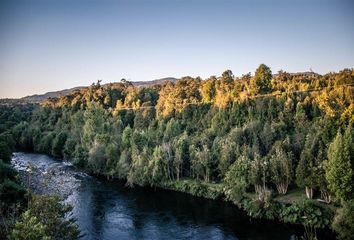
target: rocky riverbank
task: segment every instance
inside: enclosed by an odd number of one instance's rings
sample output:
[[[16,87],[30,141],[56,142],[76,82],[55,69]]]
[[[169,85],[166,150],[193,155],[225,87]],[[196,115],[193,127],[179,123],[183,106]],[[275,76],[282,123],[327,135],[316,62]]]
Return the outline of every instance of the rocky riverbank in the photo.
[[[58,163],[43,155],[38,158],[38,162],[34,163],[29,161],[24,161],[22,157],[24,153],[15,153],[12,159],[12,164],[18,171],[21,179],[24,184],[31,189],[34,193],[39,194],[55,194],[65,198],[72,194],[74,190],[80,188],[80,183],[83,177],[90,177],[84,173],[74,171],[73,167],[68,163],[64,164]]]

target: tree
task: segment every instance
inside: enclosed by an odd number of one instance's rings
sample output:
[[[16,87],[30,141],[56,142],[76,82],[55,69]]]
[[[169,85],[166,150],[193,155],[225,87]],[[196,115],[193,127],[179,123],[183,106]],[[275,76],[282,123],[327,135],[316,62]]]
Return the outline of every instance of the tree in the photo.
[[[4,141],[1,141],[0,139],[0,159],[2,159],[5,163],[9,163],[11,160],[11,150],[8,144]]]
[[[296,170],[296,182],[299,187],[305,188],[306,196],[312,199],[315,187],[318,185],[318,171],[319,167],[323,161],[323,148],[322,144],[320,140],[320,135],[319,131],[316,127],[312,127],[310,131],[314,133],[307,134],[305,143],[300,155],[300,160],[298,163]]]
[[[116,175],[121,179],[126,179],[131,166],[132,161],[131,156],[131,152],[129,148],[125,148],[122,152],[116,166],[115,171]]]
[[[196,152],[196,162],[197,160],[199,165],[200,163],[201,170],[202,168],[201,174],[204,178],[205,183],[206,182],[209,182],[210,178],[210,173],[211,171],[210,166],[211,156],[210,151],[207,145],[203,144],[202,149]]]
[[[78,228],[73,219],[67,220],[65,218],[66,214],[71,210],[70,206],[61,204],[58,196],[41,196],[33,195],[29,203],[28,210],[24,212],[19,220],[16,224],[10,236],[10,239],[23,240],[41,239],[50,240],[55,240],[68,239],[72,240],[79,239],[80,233]]]
[[[230,166],[235,160],[235,143],[228,138],[220,138],[217,142],[217,147],[219,151],[218,157],[219,161],[218,165],[218,169],[220,173],[220,177],[223,178],[228,170]]]
[[[354,136],[353,125],[351,124],[349,124],[346,129],[343,138],[344,136],[344,145],[346,149],[346,152],[348,152],[350,157],[350,161],[352,170],[353,183],[354,181]]]
[[[221,78],[220,79],[220,86],[221,88],[225,93],[230,91],[233,88],[234,76],[231,70],[225,70],[222,74]]]
[[[351,200],[351,201],[344,203],[342,208],[339,208],[337,211],[332,224],[332,228],[336,231],[340,239],[345,240],[349,240],[353,239],[354,233],[354,200]]]
[[[296,182],[299,187],[303,187],[305,188],[306,196],[311,199],[313,196],[313,190],[316,185],[316,177],[315,172],[314,157],[310,151],[311,150],[305,149],[301,154],[300,160],[297,166],[296,171]]]
[[[353,189],[353,175],[351,163],[351,148],[353,143],[349,137],[343,137],[339,129],[337,135],[334,140],[330,145],[328,151],[328,160],[326,166],[326,178],[328,182],[328,186],[330,190],[335,196],[339,200],[347,200],[352,193]]]
[[[269,92],[271,89],[271,85],[272,73],[269,67],[264,64],[261,64],[256,70],[255,75],[251,80],[250,84],[251,86],[251,93],[255,95],[258,94],[263,94]]]
[[[251,162],[249,179],[251,184],[253,184],[255,189],[256,194],[260,196],[266,190],[266,186],[268,167],[269,164],[265,156],[263,159],[258,153],[256,153],[252,162]]]
[[[161,147],[162,146],[156,146],[153,152],[152,158],[149,163],[149,167],[151,176],[151,185],[158,185],[162,183],[164,181],[168,179],[167,168],[168,168],[166,161],[164,161],[163,151]]]
[[[143,148],[140,152],[139,149],[135,148],[132,149],[132,162],[130,170],[127,176],[127,181],[128,185],[132,186],[135,184],[139,184],[137,185],[143,186],[149,183],[150,178],[149,165],[149,159],[151,155],[151,153],[148,149],[147,147],[143,147]]]
[[[214,101],[216,93],[216,84],[217,80],[215,76],[212,76],[202,84],[201,89],[202,101],[205,103],[210,103]]]
[[[4,163],[0,158],[0,208],[4,207],[3,206],[3,205],[8,206],[12,204],[19,203],[23,202],[25,198],[25,193],[26,193],[25,189],[21,186],[17,178],[17,171],[9,164]]]
[[[52,240],[53,238],[46,233],[46,226],[40,222],[38,218],[34,216],[31,216],[31,212],[28,210],[21,215],[21,217],[20,221],[17,221],[9,237],[10,240],[39,240],[37,239],[46,240]]]
[[[115,171],[115,167],[120,157],[120,154],[119,149],[116,143],[112,142],[107,145],[105,149],[105,153],[107,160],[105,169],[109,175],[114,175]]]
[[[250,184],[249,174],[251,165],[251,161],[248,156],[242,155],[231,165],[229,170],[226,174],[225,178],[226,188],[227,186],[226,194],[227,196],[231,201],[238,202],[242,197],[246,191]]]
[[[106,161],[107,159],[104,146],[99,141],[95,140],[93,145],[91,149],[89,150],[88,161],[88,166],[90,169],[91,170],[96,173],[100,173],[103,169],[106,164]]]
[[[55,137],[52,143],[52,155],[56,157],[61,157],[63,155],[63,151],[67,137],[67,135],[66,133],[62,131]]]
[[[184,132],[181,136],[175,143],[175,156],[174,161],[173,163],[177,180],[183,175],[183,165],[184,167],[187,163],[189,159],[188,156],[189,155],[188,148],[189,148],[188,143],[188,136],[186,132]]]
[[[279,142],[274,144],[272,153],[273,152],[270,156],[270,162],[269,160],[270,165],[271,177],[272,181],[276,186],[278,193],[285,194],[286,194],[287,190],[292,178],[292,166],[291,155],[287,154],[283,149]]]
[[[193,177],[197,178],[199,180],[200,178],[204,178],[204,181],[208,182],[210,179],[210,169],[209,165],[211,157],[210,151],[207,145],[203,144],[200,148],[194,145],[190,146],[189,150],[191,154],[191,170]]]
[[[181,127],[179,121],[173,118],[167,123],[166,128],[164,133],[163,140],[164,142],[168,142],[172,140],[174,137],[178,136],[181,132]]]
[[[316,169],[316,174],[317,186],[319,189],[321,193],[321,197],[328,205],[332,200],[332,196],[330,191],[328,188],[328,183],[326,179],[325,170],[325,166],[326,161],[323,161]]]

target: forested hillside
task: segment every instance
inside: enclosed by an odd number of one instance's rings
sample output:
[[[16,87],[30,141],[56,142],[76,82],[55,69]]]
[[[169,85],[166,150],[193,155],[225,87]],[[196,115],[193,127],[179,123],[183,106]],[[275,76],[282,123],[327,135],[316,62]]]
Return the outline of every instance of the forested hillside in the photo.
[[[11,130],[16,149],[45,153],[72,161],[75,165],[91,173],[126,180],[128,185],[147,185],[168,188],[210,198],[225,198],[244,208],[251,216],[282,220],[286,222],[299,223],[312,228],[330,226],[342,234],[344,239],[351,239],[347,228],[341,227],[353,224],[353,217],[350,213],[353,208],[354,168],[353,122],[354,118],[354,70],[350,69],[324,75],[310,74],[291,74],[282,71],[274,75],[266,65],[262,64],[254,73],[236,77],[228,69],[218,78],[214,76],[207,79],[184,77],[173,83],[139,88],[127,81],[102,86],[99,81],[86,88],[77,90],[68,95],[47,100],[34,110],[30,119],[22,121]],[[334,221],[335,208],[340,208]]]

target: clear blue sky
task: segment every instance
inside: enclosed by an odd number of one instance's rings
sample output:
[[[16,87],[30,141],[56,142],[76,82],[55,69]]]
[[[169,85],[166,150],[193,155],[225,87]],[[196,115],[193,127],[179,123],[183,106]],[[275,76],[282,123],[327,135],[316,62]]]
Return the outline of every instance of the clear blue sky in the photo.
[[[115,81],[125,78],[132,80],[150,80],[163,77],[200,76],[204,78],[214,75],[220,75],[224,69],[231,69],[236,76],[253,71],[261,63],[265,63],[275,72],[281,69],[291,72],[312,70],[321,73],[354,67],[354,1],[336,0],[331,1],[323,0],[272,0],[230,1],[222,0],[142,0],[138,1],[46,0],[37,1],[25,0],[0,0],[0,97],[16,97],[90,84],[98,79],[108,82]]]

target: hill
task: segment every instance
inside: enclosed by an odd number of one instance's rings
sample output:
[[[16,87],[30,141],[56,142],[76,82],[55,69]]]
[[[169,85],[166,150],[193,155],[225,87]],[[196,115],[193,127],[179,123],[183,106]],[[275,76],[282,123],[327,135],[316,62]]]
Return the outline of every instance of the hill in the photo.
[[[0,99],[0,105],[25,104],[30,103],[39,103],[50,98],[57,98],[61,96],[66,96],[70,94],[72,92],[86,87],[84,86],[80,86],[78,87],[77,87],[61,90],[49,92],[42,94],[37,94],[24,97],[20,98],[8,98]],[[139,87],[150,87],[155,85],[162,84],[168,81],[175,83],[176,83],[177,79],[172,77],[166,77],[168,78],[164,78],[147,81],[135,81],[131,82],[134,86]]]

